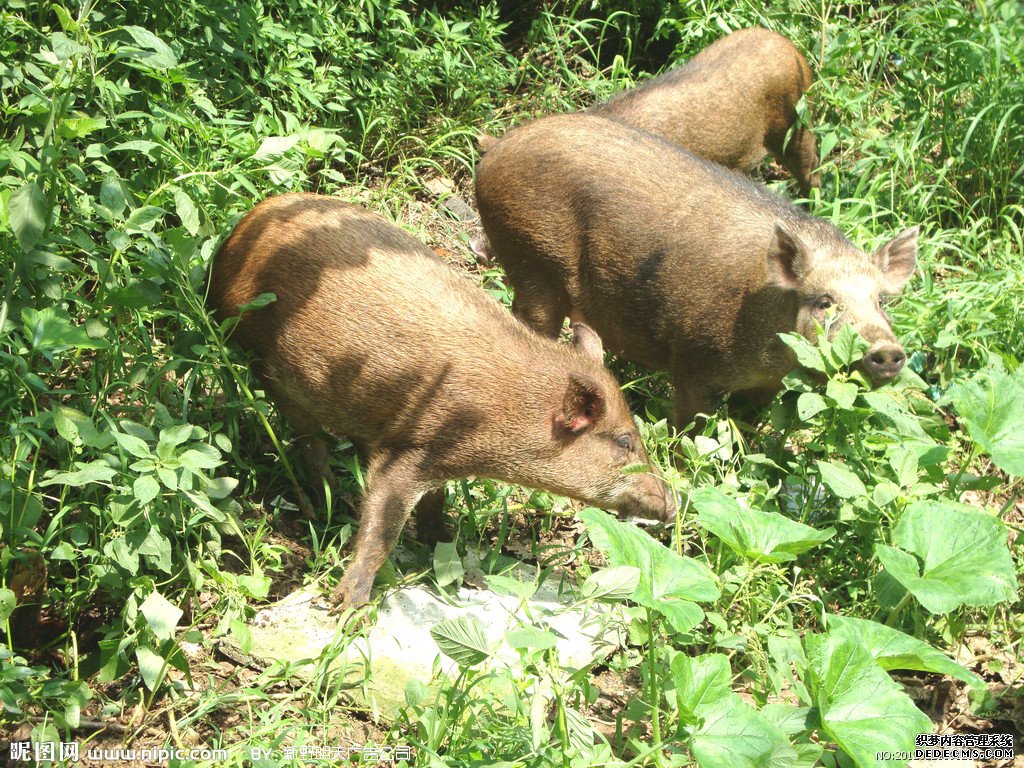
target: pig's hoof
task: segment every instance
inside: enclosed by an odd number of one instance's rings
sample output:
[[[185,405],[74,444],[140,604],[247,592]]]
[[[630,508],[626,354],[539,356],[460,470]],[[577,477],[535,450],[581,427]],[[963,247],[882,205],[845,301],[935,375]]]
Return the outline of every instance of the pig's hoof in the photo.
[[[302,516],[308,520],[313,520],[317,518],[315,510],[308,497],[304,494],[302,494],[299,499],[299,509]]]
[[[330,601],[331,605],[330,614],[335,615],[340,615],[350,612],[364,612],[369,607],[370,597],[370,589],[351,585],[343,578],[332,594]]]

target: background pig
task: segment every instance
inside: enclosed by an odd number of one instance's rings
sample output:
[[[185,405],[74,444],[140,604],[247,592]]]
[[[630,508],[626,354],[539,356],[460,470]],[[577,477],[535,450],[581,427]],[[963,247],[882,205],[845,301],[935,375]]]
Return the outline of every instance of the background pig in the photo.
[[[829,308],[838,308],[840,321],[851,323],[872,345],[862,364],[875,382],[893,379],[906,359],[882,307],[883,297],[899,292],[915,267],[917,227],[905,231],[870,257],[855,247],[830,223],[812,217],[762,186],[647,133],[595,115],[548,116],[512,131],[489,150],[477,168],[476,194],[485,232],[515,291],[514,313],[543,334],[557,336],[566,315],[591,324],[609,348],[629,360],[671,372],[676,391],[676,425],[684,429],[698,412],[709,412],[721,394],[738,390],[759,398],[778,390],[783,376],[796,365],[794,357],[776,334],[794,330],[814,340],[814,321],[823,321]]]
[[[747,173],[755,169],[769,152],[796,177],[804,196],[820,183],[815,170],[819,162],[815,139],[809,128],[797,125],[784,150],[786,133],[797,120],[796,104],[812,83],[812,74],[806,59],[786,37],[758,27],[736,31],[720,39],[685,64],[591,109],[594,114],[613,118],[664,137],[713,162]]]
[[[446,480],[476,475],[553,491],[632,515],[667,520],[674,512],[673,497],[656,474],[623,474],[624,466],[649,461],[616,379],[602,366],[599,340],[587,328],[579,328],[577,350],[539,336],[511,317],[493,298],[453,272],[419,242],[366,210],[327,197],[291,194],[266,200],[244,217],[215,257],[208,299],[220,319],[236,315],[238,306],[267,291],[277,294],[275,303],[243,315],[233,337],[257,356],[257,370],[279,408],[300,438],[311,475],[329,477],[323,430],[353,439],[367,463],[365,499],[353,558],[332,599],[342,607],[367,603],[374,575],[386,559],[414,506],[419,534],[434,539],[443,528],[443,491],[436,491]]]

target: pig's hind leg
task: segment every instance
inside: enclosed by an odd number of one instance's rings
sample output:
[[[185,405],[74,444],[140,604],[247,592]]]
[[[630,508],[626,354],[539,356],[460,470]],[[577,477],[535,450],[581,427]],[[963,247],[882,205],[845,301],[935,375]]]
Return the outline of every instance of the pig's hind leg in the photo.
[[[452,534],[445,510],[447,496],[444,486],[431,490],[424,494],[415,507],[415,521],[417,538],[426,545],[432,548],[438,543],[451,541]]]
[[[413,509],[434,484],[421,478],[416,459],[406,452],[377,451],[371,457],[366,475],[367,493],[363,501],[359,529],[355,540],[353,557],[331,598],[335,612],[368,604],[375,575],[387,559]]]
[[[296,435],[296,441],[302,453],[307,484],[318,492],[322,490],[322,484],[326,483],[332,493],[337,493],[338,483],[330,467],[328,459],[328,445],[324,438],[319,422],[299,405],[288,398],[275,392],[274,399],[279,411],[292,428]],[[315,516],[312,504],[306,494],[301,492],[299,501],[300,509],[306,518],[311,519]]]

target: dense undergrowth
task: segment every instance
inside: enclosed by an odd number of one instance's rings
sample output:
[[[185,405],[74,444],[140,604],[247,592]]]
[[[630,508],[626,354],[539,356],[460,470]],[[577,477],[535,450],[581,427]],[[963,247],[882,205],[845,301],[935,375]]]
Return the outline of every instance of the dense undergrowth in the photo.
[[[912,223],[924,227],[919,272],[891,313],[911,359],[896,386],[871,392],[851,367],[863,349],[851,334],[817,348],[793,339],[801,363],[829,380],[794,374],[757,431],[740,431],[724,412],[695,440],[673,438],[664,423],[664,380],[621,366],[651,449],[687,501],[666,544],[588,510],[584,535],[553,560],[582,580],[581,598],[625,605],[630,643],[606,667],[633,681],[611,735],[597,733],[587,714],[597,695],[590,671],[559,668],[542,621],[518,639],[528,678],[509,680],[474,643],[474,626],[448,627],[443,646],[464,665],[437,693],[416,687],[385,739],[414,745],[420,765],[683,765],[872,765],[875,749],[900,749],[931,724],[887,673],[904,668],[950,675],[973,687],[972,711],[1004,723],[1022,695],[1020,679],[998,686],[948,661],[968,637],[982,636],[998,654],[1019,654],[1024,398],[1024,13],[1017,2],[600,3],[550,8],[448,3],[436,11],[406,3],[295,0],[261,3],[81,3],[75,7],[11,0],[0,11],[0,587],[0,729],[31,723],[36,741],[83,739],[82,721],[159,722],[172,742],[225,747],[240,766],[252,745],[323,744],[346,711],[344,686],[326,676],[268,700],[269,678],[243,689],[181,685],[205,677],[181,648],[228,635],[245,647],[248,617],[275,592],[289,554],[274,533],[290,518],[289,433],[203,307],[207,267],[221,238],[258,199],[288,190],[311,190],[359,201],[427,238],[430,220],[409,213],[437,203],[426,182],[441,176],[466,189],[475,161],[472,136],[552,111],[581,108],[695,53],[731,29],[760,24],[785,33],[805,52],[817,76],[808,107],[823,156],[823,189],[806,204],[869,249]],[[487,525],[507,530],[510,489],[477,480],[452,486],[452,504],[464,514],[460,544],[493,545]],[[336,499],[300,536],[309,554],[301,573],[328,583],[340,575],[351,511]],[[342,450],[335,454],[347,494],[360,492],[356,460]],[[880,734],[856,704],[869,689],[890,730]],[[534,493],[525,506],[563,511],[565,501]],[[445,244],[469,272],[473,256],[464,242]],[[610,566],[592,570],[582,551],[597,546]],[[508,300],[500,273],[489,271],[487,289]],[[506,695],[509,684],[543,705]],[[556,524],[539,516],[532,534]]]

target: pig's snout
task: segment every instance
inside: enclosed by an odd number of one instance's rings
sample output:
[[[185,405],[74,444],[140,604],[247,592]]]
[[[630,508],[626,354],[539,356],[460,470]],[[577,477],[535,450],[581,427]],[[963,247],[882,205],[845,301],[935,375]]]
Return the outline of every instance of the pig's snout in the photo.
[[[636,475],[638,481],[628,500],[619,507],[619,511],[626,517],[635,517],[668,523],[674,520],[679,504],[679,499],[673,490],[659,475],[652,472],[644,475]]]
[[[890,341],[880,341],[873,345],[864,356],[862,364],[870,377],[874,382],[882,383],[890,381],[900,373],[906,361],[906,355],[904,349],[897,343]]]

